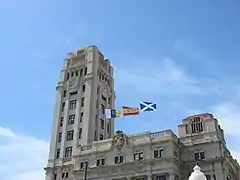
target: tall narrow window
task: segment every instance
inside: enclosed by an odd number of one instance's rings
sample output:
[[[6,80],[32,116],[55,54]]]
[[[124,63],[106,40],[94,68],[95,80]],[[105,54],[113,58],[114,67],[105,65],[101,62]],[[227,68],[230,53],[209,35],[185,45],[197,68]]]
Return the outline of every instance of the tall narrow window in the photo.
[[[102,103],[101,105],[101,111],[104,116],[105,113],[105,107]]]
[[[60,143],[62,139],[62,133],[59,133],[58,138],[58,143]]]
[[[87,67],[85,67],[84,71],[84,75],[88,74],[87,73]]]
[[[80,122],[84,121],[83,120],[83,112],[81,112],[80,115]]]
[[[79,139],[83,138],[82,137],[82,128],[80,128],[79,131]]]
[[[60,149],[57,149],[56,155],[56,159],[59,159],[60,157]]]
[[[83,74],[83,69],[81,69],[80,72],[80,76],[84,75]]]
[[[62,127],[63,125],[64,117],[61,117],[59,126]]]
[[[79,71],[76,71],[75,74],[75,76],[78,76]]]
[[[68,90],[64,90],[63,93],[63,97],[66,97],[67,91]]]
[[[69,130],[71,131],[67,131],[67,141],[73,140],[74,132],[74,130]]]
[[[81,107],[84,107],[84,96],[81,100]]]
[[[71,72],[71,77],[75,76],[74,75],[74,72]]]
[[[69,79],[70,75],[68,72],[67,77],[67,81]]]
[[[61,111],[63,112],[65,107],[65,102],[62,103]]]
[[[82,92],[85,92],[85,87],[86,89],[85,83],[82,87]]]
[[[104,129],[104,120],[103,119],[99,119],[101,120],[101,129]]]
[[[76,108],[76,100],[73,100],[71,101],[70,102],[69,110],[70,109],[72,110]]]
[[[110,133],[110,124],[108,122],[107,129],[107,133]]]

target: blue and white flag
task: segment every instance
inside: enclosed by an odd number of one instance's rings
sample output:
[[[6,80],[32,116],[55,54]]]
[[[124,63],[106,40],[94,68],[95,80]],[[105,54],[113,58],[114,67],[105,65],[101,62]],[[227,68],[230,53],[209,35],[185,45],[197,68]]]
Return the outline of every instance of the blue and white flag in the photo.
[[[105,111],[106,119],[113,118],[117,118],[121,116],[121,111],[117,110],[109,109],[105,109]]]
[[[156,111],[156,104],[155,104],[151,102],[140,102],[140,107],[141,111]]]

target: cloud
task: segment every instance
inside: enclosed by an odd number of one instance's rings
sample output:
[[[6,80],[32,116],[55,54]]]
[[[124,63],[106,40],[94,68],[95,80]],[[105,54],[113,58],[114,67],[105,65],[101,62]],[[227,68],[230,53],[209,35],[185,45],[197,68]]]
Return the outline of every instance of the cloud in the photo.
[[[131,66],[135,68],[129,68],[129,66],[124,68],[117,68],[115,77],[116,81],[116,85],[120,87],[124,87],[126,86],[131,87],[140,92],[155,95],[167,95],[172,94],[170,95],[189,94],[206,94],[208,89],[202,89],[202,82],[195,79],[189,76],[185,70],[176,64],[173,60],[168,58],[164,58],[159,62],[155,61],[153,62],[149,62],[146,64],[137,63]]]
[[[48,142],[30,136],[26,136],[21,134],[15,133],[9,129],[0,126],[0,169],[1,179],[6,180],[43,180],[45,175],[43,169],[47,163],[48,150],[49,148]]]
[[[240,126],[240,110],[239,112],[240,107],[233,103],[229,102],[224,102],[226,103],[221,103],[212,107],[212,111],[214,114],[219,120],[220,125],[223,127],[226,134],[235,136],[240,137],[240,130],[239,132]]]

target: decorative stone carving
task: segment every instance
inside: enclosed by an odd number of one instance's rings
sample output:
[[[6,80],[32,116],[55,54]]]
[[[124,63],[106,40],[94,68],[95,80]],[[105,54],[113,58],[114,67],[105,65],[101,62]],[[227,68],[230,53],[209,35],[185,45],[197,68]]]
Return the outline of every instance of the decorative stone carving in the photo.
[[[72,93],[76,92],[78,90],[79,86],[79,79],[76,77],[72,78],[69,82],[69,92]]]
[[[113,143],[120,151],[123,146],[125,142],[125,137],[123,131],[117,131],[114,137],[113,138],[112,144]]]

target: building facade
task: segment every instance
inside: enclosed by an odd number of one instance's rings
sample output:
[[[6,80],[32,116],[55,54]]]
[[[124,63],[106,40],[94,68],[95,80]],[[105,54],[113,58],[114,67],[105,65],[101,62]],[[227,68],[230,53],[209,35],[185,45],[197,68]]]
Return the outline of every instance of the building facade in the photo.
[[[47,174],[54,170],[59,168],[63,162],[71,162],[73,153],[76,151],[79,145],[87,145],[93,142],[111,138],[114,134],[114,123],[113,119],[105,119],[105,108],[114,109],[115,101],[114,83],[113,74],[113,69],[108,59],[105,59],[103,55],[96,46],[88,46],[88,47],[81,49],[74,53],[69,53],[67,58],[64,61],[60,77],[56,90],[56,101],[55,106],[54,119],[50,144],[49,158],[47,167]],[[68,177],[68,173],[66,173],[64,177]]]
[[[182,120],[182,124],[178,126],[178,135],[174,134],[171,130],[167,130],[158,132],[146,132],[130,135],[125,134],[123,131],[117,131],[114,135],[114,123],[113,119],[105,119],[104,108],[114,108],[115,95],[114,90],[113,71],[109,61],[105,59],[96,46],[90,46],[71,54],[65,61],[57,89],[57,97],[48,164],[46,168],[46,180],[83,180],[86,173],[89,180],[187,180],[195,164],[198,163],[209,180],[240,180],[239,165],[232,157],[226,145],[223,129],[219,126],[218,121],[213,115],[208,113],[195,115]]]

